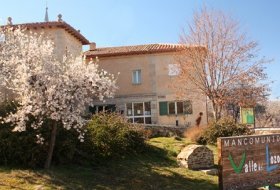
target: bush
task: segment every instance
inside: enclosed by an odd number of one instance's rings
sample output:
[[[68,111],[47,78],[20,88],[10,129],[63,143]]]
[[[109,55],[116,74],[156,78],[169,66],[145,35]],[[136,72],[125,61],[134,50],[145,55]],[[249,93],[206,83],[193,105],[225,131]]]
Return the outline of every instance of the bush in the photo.
[[[119,115],[115,114],[110,114],[103,113],[93,116],[87,128],[88,131],[85,136],[85,142],[80,144],[82,152],[79,153],[93,160],[102,158],[102,159],[106,158],[108,159],[114,157],[121,157],[128,154],[132,153],[136,153],[143,150],[145,146],[144,136],[142,131],[136,128],[130,123],[125,119]]]
[[[12,132],[14,127],[9,123],[0,123],[0,165],[14,165],[28,167],[42,167],[45,161],[47,155],[48,145],[51,129],[46,123],[43,127],[36,130],[30,127],[26,127],[26,131],[20,132]],[[78,141],[75,131],[69,131],[61,127],[58,127],[56,144],[53,157],[53,164],[67,163],[71,161],[73,157]],[[10,102],[5,102],[0,105],[0,116],[3,117],[8,113],[16,110],[17,104]],[[37,143],[37,138],[36,136],[39,132],[44,139],[45,139],[44,144]]]
[[[205,137],[204,139],[204,135],[203,135],[205,131],[206,127],[200,127],[195,126],[187,128],[185,132],[184,133],[184,137],[188,138],[189,139],[193,142],[196,142],[198,144],[205,144],[207,143]]]
[[[205,141],[209,144],[216,144],[217,142],[217,138],[222,137],[237,136],[244,135],[248,135],[252,134],[252,133],[248,127],[245,126],[247,125],[239,124],[235,123],[233,119],[229,118],[224,118],[220,120],[219,121],[210,123],[209,127],[205,130],[200,138],[204,141]]]
[[[129,123],[123,118],[115,114],[100,114],[94,116],[87,127],[87,132],[83,143],[79,142],[77,133],[74,129],[66,130],[62,126],[58,126],[57,132],[56,143],[52,161],[52,165],[59,164],[64,164],[75,163],[84,164],[89,161],[90,163],[114,157],[121,157],[128,154],[142,151],[145,146],[143,131]],[[50,140],[51,127],[46,123],[40,128],[36,130],[30,127],[26,127],[26,131],[20,132],[12,132],[13,126],[8,123],[0,123],[0,165],[12,165],[28,167],[43,167],[45,161],[47,156],[48,146],[49,138]],[[0,116],[4,116],[8,113],[16,110],[17,104],[6,102],[0,106]],[[36,143],[38,139],[36,136],[39,132],[44,139],[44,144]]]
[[[0,164],[5,165],[19,165],[32,166],[40,157],[37,150],[39,146],[35,142],[36,135],[32,132],[27,131],[19,133],[20,132],[12,132],[13,126],[9,123],[1,123],[0,126]],[[0,116],[5,117],[8,113],[16,111],[17,104],[13,102],[3,102],[0,107]]]

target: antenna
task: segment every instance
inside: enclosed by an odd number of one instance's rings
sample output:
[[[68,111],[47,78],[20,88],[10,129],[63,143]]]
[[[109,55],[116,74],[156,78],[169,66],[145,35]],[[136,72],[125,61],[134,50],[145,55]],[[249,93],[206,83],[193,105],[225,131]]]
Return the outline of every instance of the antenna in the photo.
[[[44,20],[45,22],[49,22],[48,11],[48,5],[46,0],[46,6],[45,19]]]

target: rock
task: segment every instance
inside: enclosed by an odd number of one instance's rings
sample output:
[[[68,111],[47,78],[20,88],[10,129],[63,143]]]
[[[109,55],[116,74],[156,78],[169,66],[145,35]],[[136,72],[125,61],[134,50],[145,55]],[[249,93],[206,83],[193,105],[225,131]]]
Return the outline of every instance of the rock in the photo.
[[[194,170],[205,169],[213,168],[214,166],[214,157],[213,153],[210,149],[203,145],[190,145],[186,147],[178,154],[177,159],[177,163],[182,167],[186,167],[186,168]]]
[[[218,174],[218,169],[214,168],[210,169],[204,170],[202,170],[205,174],[210,175],[217,176]]]

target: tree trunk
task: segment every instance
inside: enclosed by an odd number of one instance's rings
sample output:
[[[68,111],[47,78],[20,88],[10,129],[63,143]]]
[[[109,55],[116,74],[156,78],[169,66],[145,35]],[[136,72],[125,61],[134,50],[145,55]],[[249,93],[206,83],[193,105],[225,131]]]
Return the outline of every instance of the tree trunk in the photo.
[[[221,119],[221,111],[222,109],[220,105],[217,105],[212,99],[212,104],[213,110],[214,120],[217,121],[220,119]]]
[[[51,164],[53,153],[54,148],[56,139],[57,127],[57,123],[55,120],[52,127],[51,136],[51,138],[49,144],[49,148],[47,158],[45,162],[44,168],[47,169],[49,169]]]

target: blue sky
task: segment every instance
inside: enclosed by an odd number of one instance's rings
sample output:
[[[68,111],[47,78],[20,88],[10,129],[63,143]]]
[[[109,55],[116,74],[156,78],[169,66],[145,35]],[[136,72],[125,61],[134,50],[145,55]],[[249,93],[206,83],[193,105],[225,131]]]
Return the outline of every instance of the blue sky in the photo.
[[[251,39],[258,41],[260,45],[260,56],[274,59],[273,63],[267,65],[267,71],[270,80],[275,82],[271,86],[272,90],[270,99],[274,99],[280,96],[280,1],[276,0],[174,0],[79,0],[48,0],[49,14],[50,20],[56,20],[59,13],[63,14],[63,19],[77,29],[80,29],[82,34],[90,40],[96,42],[98,47],[129,45],[152,43],[177,43],[180,34],[183,28],[186,27],[188,22],[191,22],[193,11],[204,5],[227,12],[241,23],[241,30],[246,31]],[[45,12],[46,0],[0,0],[0,24],[5,24],[8,16],[12,17],[14,23],[37,22],[43,21]]]

